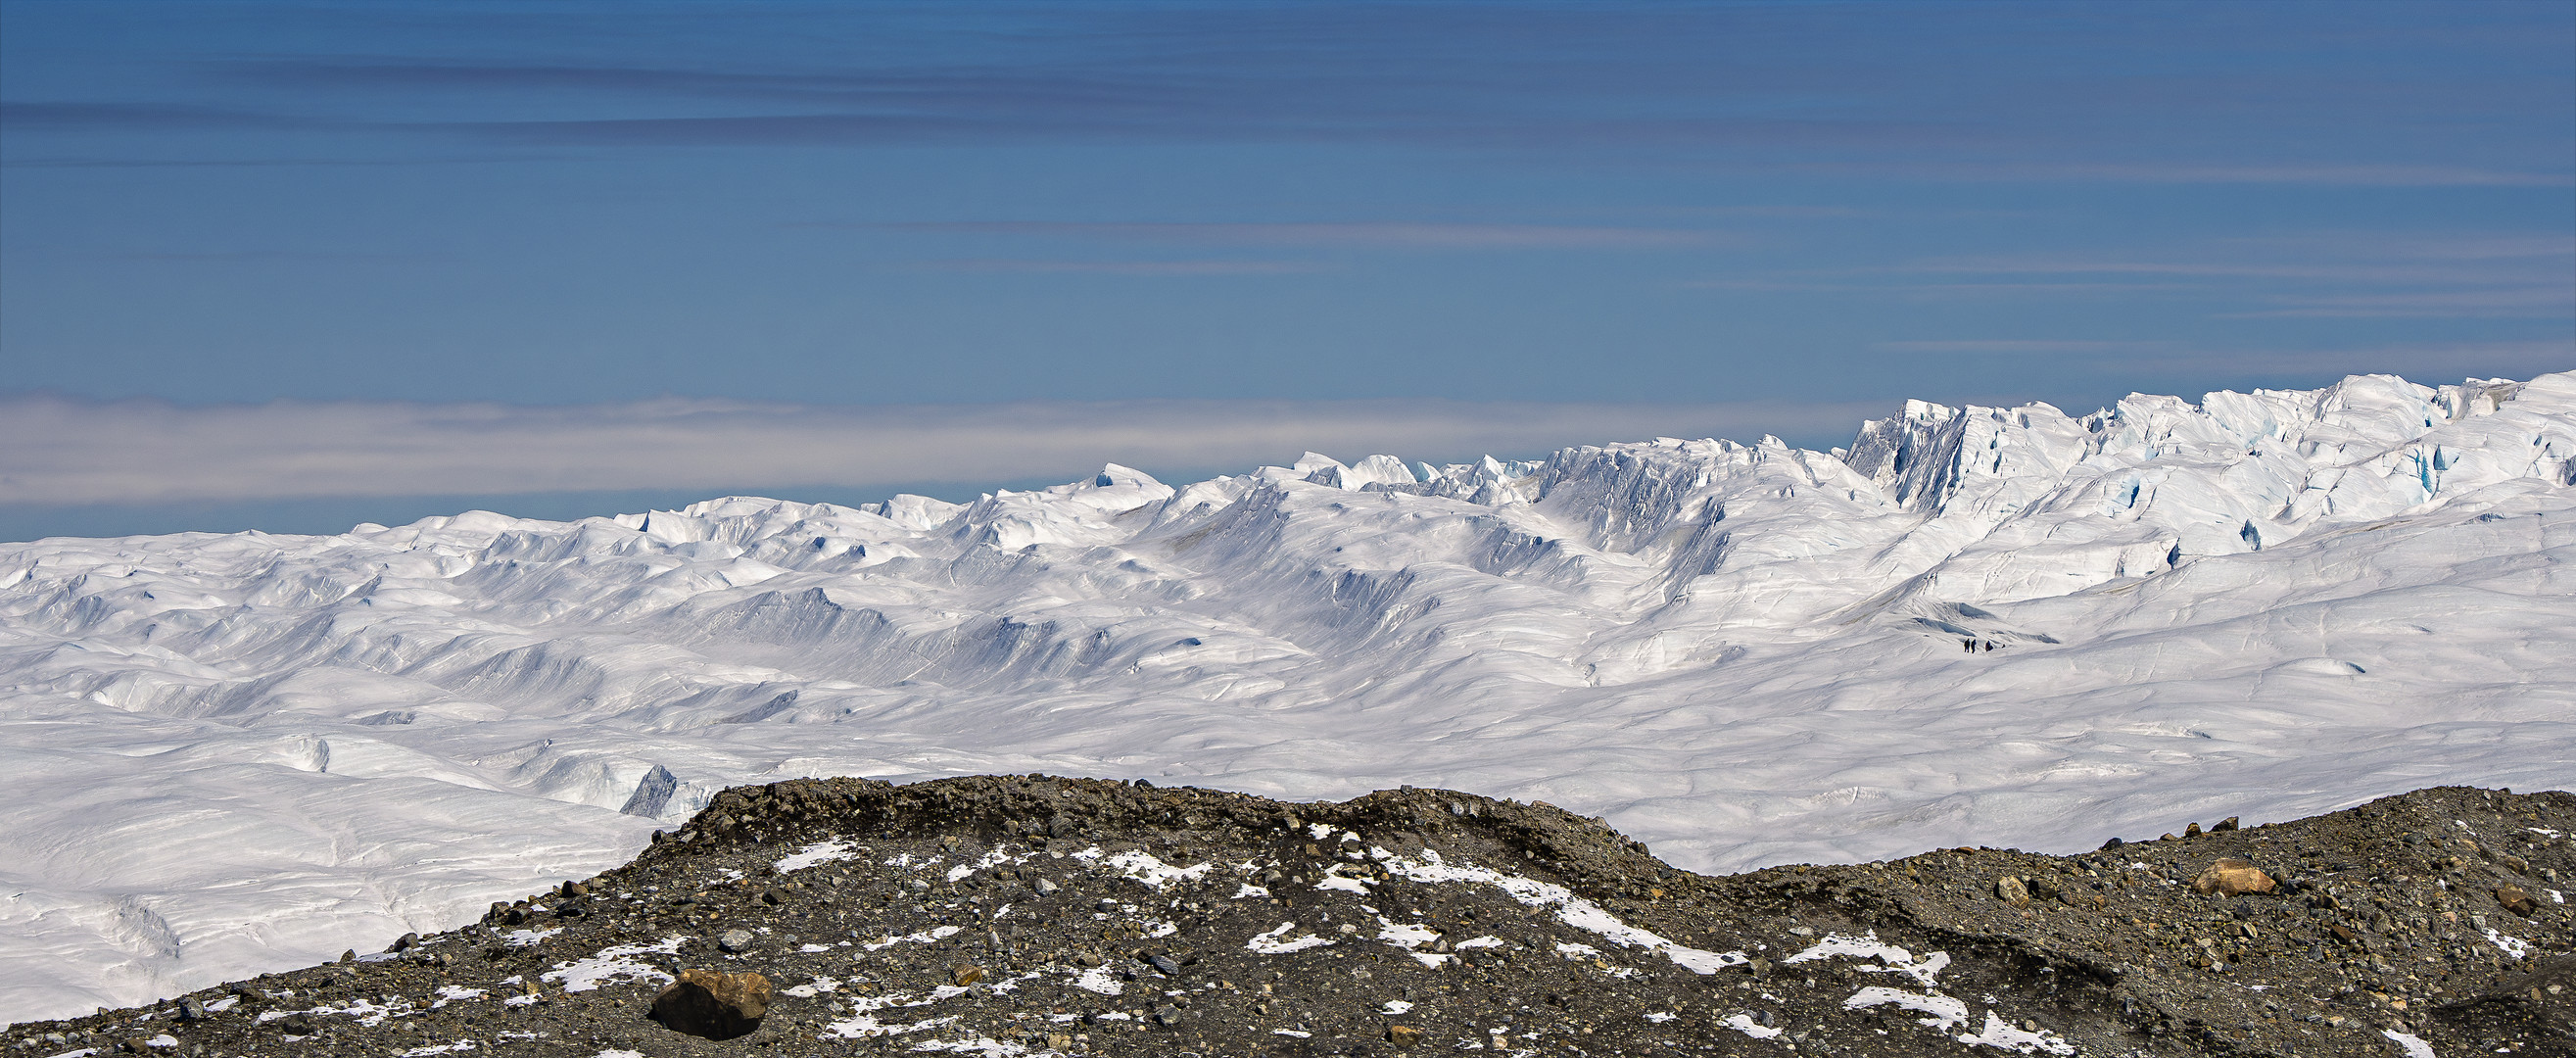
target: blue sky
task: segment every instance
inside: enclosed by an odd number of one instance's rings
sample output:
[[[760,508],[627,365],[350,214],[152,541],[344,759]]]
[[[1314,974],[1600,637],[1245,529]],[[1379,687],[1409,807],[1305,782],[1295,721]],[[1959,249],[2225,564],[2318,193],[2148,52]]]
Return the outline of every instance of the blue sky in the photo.
[[[151,455],[23,445],[0,470],[0,536],[206,528],[330,529],[478,504],[553,516],[743,488],[847,500],[899,484],[945,492],[1048,478],[1104,453],[1163,453],[1147,470],[1182,476],[1387,439],[1349,426],[1353,410],[1456,427],[1390,435],[1431,459],[1695,430],[1833,444],[1863,406],[2042,399],[2084,411],[2128,393],[2319,385],[2348,373],[2389,370],[2428,383],[2576,368],[2576,4],[2325,4],[104,4],[4,2],[0,22],[0,422],[113,421],[169,450],[223,423],[382,461],[381,487],[345,496],[246,481],[224,499],[148,484],[148,467],[89,471],[99,488],[10,494],[7,482]],[[1166,429],[1159,449],[1058,435],[1022,458],[783,468],[756,460],[670,481],[539,446],[570,478],[416,474],[420,453],[310,426],[476,409],[563,424],[682,405],[736,418],[791,404],[800,416],[966,423],[1005,405]],[[1189,438],[1245,400],[1315,432],[1193,448]],[[1548,425],[1496,433],[1479,416]]]

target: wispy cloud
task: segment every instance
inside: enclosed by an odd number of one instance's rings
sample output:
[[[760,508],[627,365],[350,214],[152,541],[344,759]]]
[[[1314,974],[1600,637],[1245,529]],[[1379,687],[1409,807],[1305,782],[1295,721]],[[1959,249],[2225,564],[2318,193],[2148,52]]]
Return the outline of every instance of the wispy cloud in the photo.
[[[15,131],[231,129],[296,125],[296,119],[249,110],[186,104],[65,101],[0,101],[0,127]]]
[[[1933,273],[2048,275],[2128,274],[2210,278],[2236,278],[2401,283],[2473,281],[2491,278],[2500,273],[2470,271],[2455,263],[2297,262],[2208,260],[2196,261],[1998,257],[1934,260],[1902,267],[1902,271]]]
[[[927,271],[1154,276],[1215,276],[1309,274],[1328,270],[1331,266],[1315,262],[1244,260],[1165,260],[1141,261],[1013,259],[958,259],[914,262],[910,267]]]
[[[1879,403],[1644,405],[1450,402],[1430,400],[1288,401],[1179,400],[931,406],[821,407],[675,399],[629,404],[558,407],[380,402],[301,402],[187,408],[155,401],[90,402],[46,395],[0,401],[0,504],[54,506],[345,497],[784,486],[1071,479],[1109,462],[1201,472],[1284,462],[1311,448],[1349,458],[1377,452],[1432,458],[1542,453],[1564,445],[1675,436],[1836,433],[1886,409]]]
[[[1870,347],[1879,352],[1936,356],[2048,358],[2122,373],[2197,379],[2231,385],[2291,378],[2317,380],[2366,373],[2394,373],[2430,384],[2472,377],[2523,377],[2576,368],[2576,341],[2550,340],[2427,343],[2317,348],[2292,348],[2161,340],[2044,339],[1943,340],[1883,341]]]
[[[2172,343],[2162,342],[2095,340],[1945,340],[1876,342],[1873,348],[1883,351],[1921,353],[2077,354],[2098,353],[2124,353],[2149,349],[2170,348]]]
[[[417,253],[372,253],[327,251],[264,250],[240,250],[236,251],[136,251],[63,254],[64,258],[140,262],[224,264],[279,263],[410,263],[444,258],[449,255]]]
[[[1925,178],[1975,182],[2060,182],[2416,188],[2471,187],[2576,187],[2576,173],[2431,165],[2347,164],[2335,165],[2224,165],[2181,163],[2134,163],[2100,164],[2042,162],[2014,165],[1935,164],[1891,161],[1867,166],[1813,166],[1831,171],[1857,173],[1865,169],[1885,175],[1911,175]]]
[[[2142,351],[2125,356],[2125,366],[2176,376],[2221,379],[2309,379],[2365,373],[2394,373],[2428,385],[2472,377],[2528,378],[2540,374],[2576,369],[2576,340],[2546,339],[2542,340],[2401,344],[2361,347],[2299,349],[2211,348],[2176,344],[2160,351]]]
[[[1880,280],[1876,282],[1779,279],[1703,279],[1678,282],[1680,288],[1772,293],[1823,293],[1876,292],[1911,296],[1944,295],[2016,295],[2119,294],[2146,291],[2203,289],[2205,284],[2170,282],[1996,281],[1927,283]]]
[[[2569,285],[2425,292],[2386,292],[2371,294],[2278,298],[2287,308],[2221,314],[2225,318],[2324,318],[2491,317],[2552,318],[2576,316],[2576,282]]]
[[[1689,228],[1392,221],[1300,223],[1080,222],[987,221],[979,222],[923,222],[861,225],[814,221],[797,227],[869,227],[908,231],[1245,246],[1333,248],[1454,249],[1642,249],[1708,246],[1737,240],[1728,232]]]
[[[2153,255],[2091,257],[2035,254],[1927,259],[1886,268],[1890,288],[1919,286],[1896,276],[1977,276],[1979,285],[2001,282],[2049,288],[2098,277],[2129,277],[2156,282],[2191,285],[2250,306],[2213,313],[2218,318],[2299,317],[2558,318],[2576,315],[2576,234],[2452,234],[2329,232],[2221,240]]]

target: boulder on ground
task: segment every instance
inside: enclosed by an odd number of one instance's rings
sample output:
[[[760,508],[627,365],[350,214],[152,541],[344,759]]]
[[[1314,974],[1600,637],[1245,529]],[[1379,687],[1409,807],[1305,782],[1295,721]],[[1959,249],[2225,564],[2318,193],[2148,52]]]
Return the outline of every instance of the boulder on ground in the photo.
[[[2530,895],[2516,885],[2506,884],[2493,889],[2493,893],[2499,904],[2507,910],[2526,918],[2533,916],[2537,910],[2537,905]]]
[[[757,1029],[771,1001],[771,985],[763,975],[751,972],[732,973],[684,968],[677,979],[655,997],[649,1016],[667,1029],[718,1041],[743,1036]]]
[[[2231,896],[2272,892],[2277,884],[2270,876],[2250,862],[2239,858],[2229,857],[2219,859],[2203,870],[2192,882],[2192,889],[2197,893]]]

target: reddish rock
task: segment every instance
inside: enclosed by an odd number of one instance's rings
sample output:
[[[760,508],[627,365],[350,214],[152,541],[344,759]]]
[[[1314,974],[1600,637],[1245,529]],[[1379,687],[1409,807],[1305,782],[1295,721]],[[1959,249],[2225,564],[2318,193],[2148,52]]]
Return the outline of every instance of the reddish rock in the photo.
[[[2532,916],[2537,908],[2535,901],[2525,892],[2516,885],[2507,884],[2494,889],[2493,893],[2499,904],[2507,910],[2527,918]]]
[[[2217,860],[2199,874],[2192,883],[2192,889],[2197,893],[2230,896],[2272,892],[2276,884],[2272,878],[2249,861],[2231,857]]]

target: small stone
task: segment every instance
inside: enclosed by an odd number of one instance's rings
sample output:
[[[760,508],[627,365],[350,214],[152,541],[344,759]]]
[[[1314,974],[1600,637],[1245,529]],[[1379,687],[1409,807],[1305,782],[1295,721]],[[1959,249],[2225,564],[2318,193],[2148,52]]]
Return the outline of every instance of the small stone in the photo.
[[[1398,1047],[1410,1047],[1418,1043],[1422,1037],[1421,1029],[1408,1025],[1390,1025],[1384,1037],[1391,1044]]]
[[[754,1032],[767,1012],[771,999],[770,982],[761,974],[749,972],[735,973],[683,968],[678,978],[655,997],[649,1016],[669,1030],[710,1039],[732,1039]]]
[[[2212,826],[2211,832],[2234,831],[2240,829],[2240,817],[2232,816],[2224,819]]]
[[[1054,894],[1062,888],[1057,883],[1045,878],[1039,878],[1034,887],[1036,892],[1041,896]]]
[[[344,951],[343,955],[337,960],[341,963],[350,963],[354,962],[356,958],[356,954],[352,948]]]
[[[1166,976],[1178,976],[1180,969],[1179,964],[1166,955],[1157,954],[1148,956],[1147,963],[1160,973]]]
[[[2027,906],[2030,902],[2030,894],[2027,886],[2019,878],[2007,876],[1997,880],[1994,887],[1995,896],[1999,900],[2016,907]]]
[[[2493,889],[2493,894],[2502,907],[2520,916],[2528,918],[2535,914],[2537,907],[2536,902],[2526,893],[2517,886],[2507,884]]]
[[[1069,1050],[1072,1046],[1074,1041],[1070,1034],[1062,1033],[1049,1033],[1046,1038],[1046,1045],[1050,1050],[1061,1051]]]
[[[182,996],[178,1004],[178,1018],[183,1021],[196,1021],[205,1019],[208,1015],[202,1003],[193,997]]]
[[[726,953],[737,954],[744,952],[753,944],[755,937],[750,931],[735,928],[724,933],[718,939],[718,948]]]
[[[2274,891],[2276,884],[2272,878],[2249,861],[2231,857],[2218,859],[2200,873],[2191,884],[2194,891],[2206,895],[2233,896]]]
[[[1152,1016],[1155,1022],[1168,1027],[1176,1024],[1182,1019],[1183,1014],[1176,1006],[1165,1005],[1156,1009]]]
[[[782,890],[774,887],[764,891],[760,898],[763,903],[772,906],[783,905],[787,900],[787,894]]]
[[[961,963],[952,967],[951,978],[956,987],[964,988],[974,985],[985,978],[987,973],[982,967],[966,963]]]
[[[2199,836],[2203,831],[2200,825],[2196,821],[2188,824],[2183,833],[2186,838]]]

